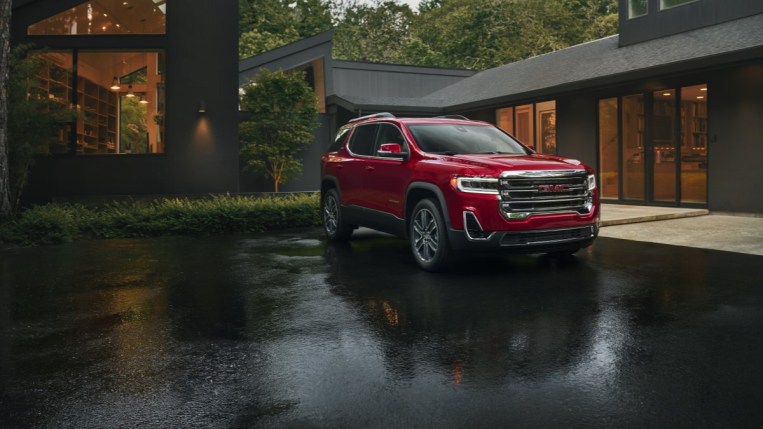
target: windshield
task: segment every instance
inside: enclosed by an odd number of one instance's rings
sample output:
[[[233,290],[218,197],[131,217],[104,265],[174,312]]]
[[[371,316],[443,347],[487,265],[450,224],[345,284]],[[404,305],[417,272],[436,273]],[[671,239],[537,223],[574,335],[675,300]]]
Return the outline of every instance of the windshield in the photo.
[[[487,125],[480,125],[470,124],[466,125],[456,124],[412,124],[407,126],[420,149],[425,152],[453,155],[458,154],[528,154],[526,148],[517,142],[508,135],[495,127]]]

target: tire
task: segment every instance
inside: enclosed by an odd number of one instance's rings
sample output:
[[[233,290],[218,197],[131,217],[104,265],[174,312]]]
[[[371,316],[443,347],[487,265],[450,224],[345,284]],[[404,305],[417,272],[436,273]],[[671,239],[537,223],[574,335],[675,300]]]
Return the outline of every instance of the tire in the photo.
[[[352,226],[348,225],[342,220],[341,203],[338,193],[335,189],[329,189],[322,195],[321,206],[321,217],[324,230],[328,238],[332,241],[346,241],[351,235],[353,231]]]
[[[409,228],[410,245],[416,263],[424,270],[432,272],[442,271],[446,267],[452,251],[449,246],[446,226],[440,211],[439,205],[433,199],[422,199],[415,207],[412,213]]]

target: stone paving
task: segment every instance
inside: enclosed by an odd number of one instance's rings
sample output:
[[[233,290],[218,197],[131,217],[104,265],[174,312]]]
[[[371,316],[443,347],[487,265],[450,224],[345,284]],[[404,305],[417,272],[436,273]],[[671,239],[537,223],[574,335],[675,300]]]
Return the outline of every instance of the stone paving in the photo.
[[[725,251],[758,255],[763,255],[763,217],[738,216],[725,214],[714,214],[702,209],[688,209],[656,207],[614,205],[604,204],[602,208],[602,227],[600,237],[606,237]]]

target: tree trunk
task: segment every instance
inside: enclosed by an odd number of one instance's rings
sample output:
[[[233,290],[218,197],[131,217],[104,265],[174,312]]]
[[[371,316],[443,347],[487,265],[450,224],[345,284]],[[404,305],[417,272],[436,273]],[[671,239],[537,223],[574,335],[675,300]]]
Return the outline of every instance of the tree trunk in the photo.
[[[9,73],[10,41],[10,25],[12,6],[12,0],[0,0],[0,218],[10,217],[12,210],[10,199],[10,187],[8,154],[9,150],[8,133],[8,95]]]

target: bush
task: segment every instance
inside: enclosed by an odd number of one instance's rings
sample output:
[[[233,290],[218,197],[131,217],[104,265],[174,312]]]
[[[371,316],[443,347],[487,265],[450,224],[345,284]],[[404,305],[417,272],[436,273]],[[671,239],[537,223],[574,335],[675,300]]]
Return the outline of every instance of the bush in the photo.
[[[320,225],[319,200],[317,194],[277,197],[215,196],[205,199],[194,200],[184,199],[163,199],[150,202],[114,202],[101,207],[86,207],[78,205],[52,203],[31,208],[23,212],[16,220],[0,225],[0,243],[43,244],[68,242],[83,237],[114,238],[144,237],[168,235],[206,235],[230,233],[254,233],[286,228],[307,227]]]

